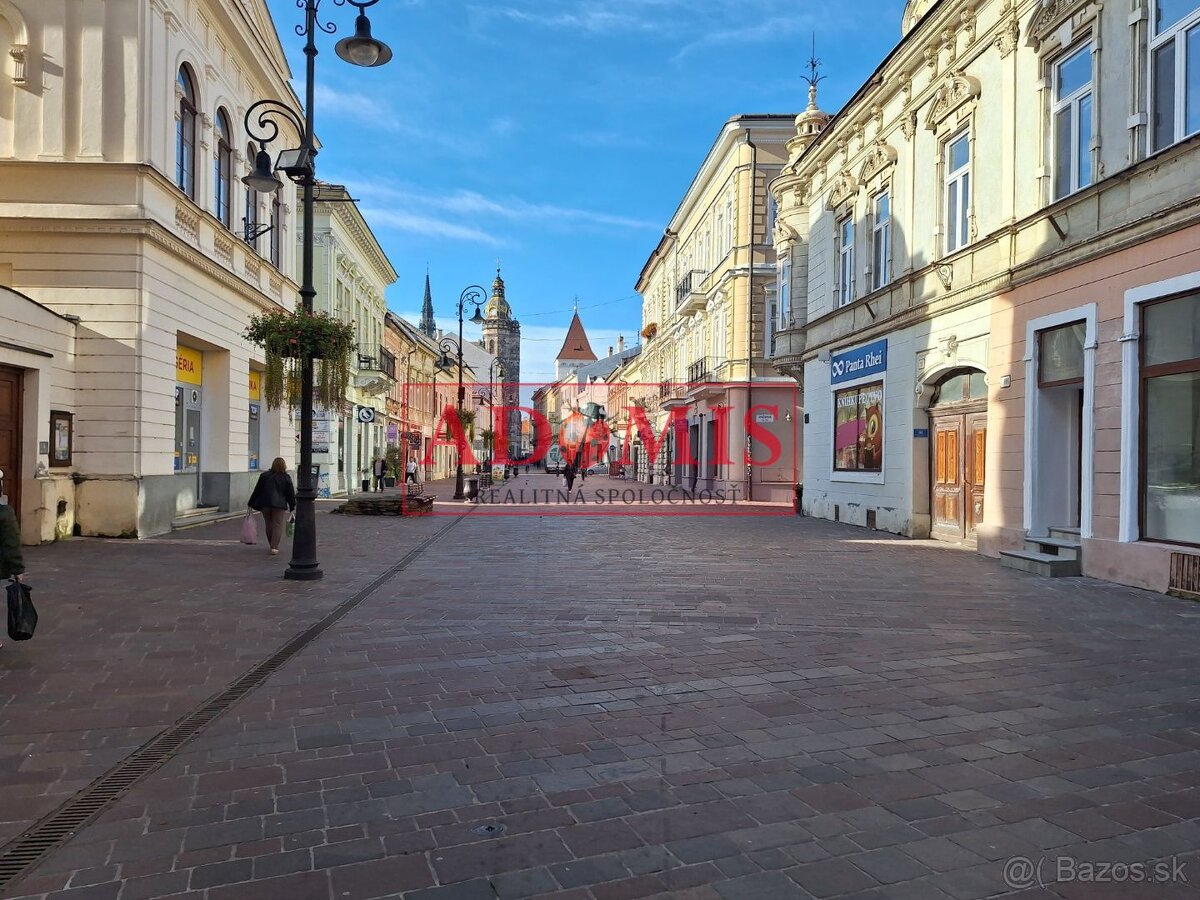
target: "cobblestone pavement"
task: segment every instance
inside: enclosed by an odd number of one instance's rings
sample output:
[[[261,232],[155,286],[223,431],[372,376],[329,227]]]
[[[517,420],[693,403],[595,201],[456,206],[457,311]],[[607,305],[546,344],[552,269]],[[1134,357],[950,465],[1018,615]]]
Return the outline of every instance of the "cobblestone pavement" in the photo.
[[[1176,898],[1200,896],[1200,719],[1196,686],[1200,608],[1187,602],[1082,579],[1040,580],[962,551],[799,518],[488,516],[475,507],[460,520],[320,517],[325,582],[301,585],[278,580],[285,561],[236,543],[237,521],[142,544],[74,541],[28,554],[44,622],[36,640],[0,650],[0,816],[6,840],[383,572],[408,550],[454,522],[427,550],[21,880],[4,895],[100,900],[169,897],[213,900],[400,897],[427,900],[533,897],[817,898]],[[1165,861],[1162,870],[1094,866]],[[1169,881],[1133,885],[1137,873]]]

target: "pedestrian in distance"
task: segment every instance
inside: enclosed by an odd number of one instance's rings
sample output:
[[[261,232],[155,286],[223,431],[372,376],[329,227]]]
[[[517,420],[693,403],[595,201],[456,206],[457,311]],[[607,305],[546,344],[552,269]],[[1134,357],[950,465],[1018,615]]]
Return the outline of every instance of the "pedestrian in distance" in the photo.
[[[7,503],[7,496],[4,492],[2,474],[0,474],[0,581],[11,579],[20,582],[25,569],[21,547],[19,526],[13,508]],[[0,648],[4,643],[0,642]]]
[[[372,470],[375,482],[375,492],[382,492],[384,488],[384,480],[387,470],[387,464],[385,459],[381,456],[377,456],[373,463]]]
[[[275,458],[269,470],[261,473],[247,505],[262,514],[271,555],[277,555],[286,525],[296,507],[296,496],[293,482],[283,458]]]
[[[567,462],[563,471],[567,489],[568,491],[572,490],[576,474],[575,465],[571,462]]]
[[[415,457],[410,457],[406,465],[406,469],[405,482],[410,482],[414,485],[418,483],[417,475],[418,465]]]

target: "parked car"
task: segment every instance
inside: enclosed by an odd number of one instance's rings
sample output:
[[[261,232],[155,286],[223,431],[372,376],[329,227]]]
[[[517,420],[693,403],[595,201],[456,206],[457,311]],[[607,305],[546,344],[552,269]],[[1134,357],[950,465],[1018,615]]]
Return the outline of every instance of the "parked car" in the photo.
[[[588,475],[603,474],[607,475],[609,472],[609,465],[606,463],[599,463],[588,468]]]

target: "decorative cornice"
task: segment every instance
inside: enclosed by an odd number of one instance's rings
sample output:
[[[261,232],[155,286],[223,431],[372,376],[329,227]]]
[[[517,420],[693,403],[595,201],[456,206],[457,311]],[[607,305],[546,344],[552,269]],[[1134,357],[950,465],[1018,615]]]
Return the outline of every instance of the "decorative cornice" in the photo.
[[[1029,45],[1036,49],[1053,34],[1063,22],[1083,9],[1092,0],[1043,0],[1041,7],[1035,12],[1027,28]]]
[[[926,128],[936,131],[939,125],[956,110],[978,98],[982,89],[979,80],[960,69],[949,73],[944,79],[935,95],[925,122]]]
[[[1002,24],[994,39],[994,43],[1003,58],[1007,58],[1015,51],[1019,41],[1020,33],[1020,24],[1014,14],[1006,23]]]

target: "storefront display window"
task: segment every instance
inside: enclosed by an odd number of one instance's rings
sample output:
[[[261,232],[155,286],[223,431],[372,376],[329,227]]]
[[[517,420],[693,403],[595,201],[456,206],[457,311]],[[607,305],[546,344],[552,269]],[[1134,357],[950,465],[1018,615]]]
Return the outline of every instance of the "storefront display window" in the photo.
[[[878,472],[882,470],[883,434],[883,382],[876,382],[835,392],[834,470],[839,471]]]
[[[1142,313],[1142,366],[1141,370],[1142,418],[1142,535],[1147,539],[1200,545],[1200,293],[1146,305]]]

